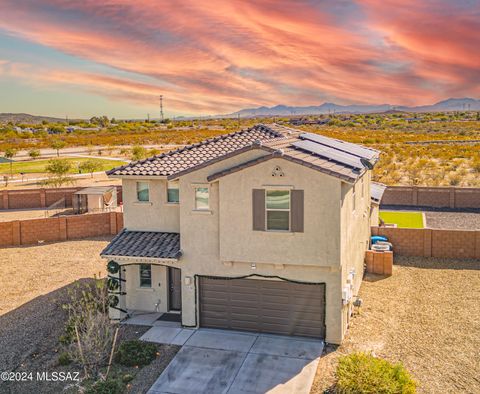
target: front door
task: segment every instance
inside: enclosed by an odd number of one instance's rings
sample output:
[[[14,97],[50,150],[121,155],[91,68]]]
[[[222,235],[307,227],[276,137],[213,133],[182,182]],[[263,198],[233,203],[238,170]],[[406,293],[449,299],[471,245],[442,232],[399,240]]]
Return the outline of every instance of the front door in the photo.
[[[180,311],[181,309],[181,270],[176,268],[169,267],[169,310]]]

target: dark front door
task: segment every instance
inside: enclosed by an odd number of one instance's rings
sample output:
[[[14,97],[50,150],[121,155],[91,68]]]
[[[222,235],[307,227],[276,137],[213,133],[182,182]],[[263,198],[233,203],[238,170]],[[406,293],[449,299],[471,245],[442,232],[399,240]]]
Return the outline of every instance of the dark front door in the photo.
[[[181,310],[181,270],[176,268],[169,267],[169,310],[173,310],[177,311]]]

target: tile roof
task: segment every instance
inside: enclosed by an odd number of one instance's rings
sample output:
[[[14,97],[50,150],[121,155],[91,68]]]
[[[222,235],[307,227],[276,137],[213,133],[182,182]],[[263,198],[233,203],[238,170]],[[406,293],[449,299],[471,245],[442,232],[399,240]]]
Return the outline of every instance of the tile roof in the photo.
[[[139,231],[129,231],[124,229],[118,234],[100,254],[102,256],[109,257],[119,256],[136,257],[177,259],[181,256],[180,243],[180,234],[176,233]]]
[[[263,141],[280,137],[282,135],[268,127],[261,125],[257,126],[237,132],[220,136],[146,159],[130,163],[126,165],[107,171],[107,175],[122,176],[130,175],[157,176],[166,176],[173,175],[200,165],[245,147],[249,146],[256,141]]]
[[[215,162],[240,153],[248,149],[261,149],[294,162],[342,179],[348,182],[354,182],[365,170],[365,163],[373,166],[378,159],[379,152],[373,149],[322,136],[316,142],[316,135],[276,124],[268,125],[259,124],[249,129],[211,139],[170,152],[108,171],[108,175],[125,176],[129,175],[152,176],[166,176],[170,179],[177,177]],[[241,165],[234,168],[225,170],[220,173],[211,175],[208,179],[215,179],[228,173],[243,168]],[[251,165],[256,164],[248,162],[244,165]]]

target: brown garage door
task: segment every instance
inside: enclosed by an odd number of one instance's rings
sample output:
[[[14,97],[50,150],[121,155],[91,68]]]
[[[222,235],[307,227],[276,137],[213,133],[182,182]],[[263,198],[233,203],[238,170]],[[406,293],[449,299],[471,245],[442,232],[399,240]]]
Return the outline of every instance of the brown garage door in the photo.
[[[324,284],[300,284],[283,281],[248,279],[234,279],[230,280],[199,277],[200,323],[201,327],[222,328],[289,335],[293,335],[324,338],[325,334],[324,313],[325,304],[324,291]]]

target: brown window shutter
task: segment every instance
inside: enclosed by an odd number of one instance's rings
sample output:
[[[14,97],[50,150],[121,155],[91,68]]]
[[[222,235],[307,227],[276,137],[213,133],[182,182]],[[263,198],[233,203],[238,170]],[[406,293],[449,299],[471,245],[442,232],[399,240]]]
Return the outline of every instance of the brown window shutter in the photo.
[[[291,190],[291,232],[304,232],[304,190]]]
[[[253,189],[252,198],[253,223],[253,230],[258,231],[265,231],[265,189]]]

